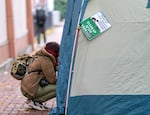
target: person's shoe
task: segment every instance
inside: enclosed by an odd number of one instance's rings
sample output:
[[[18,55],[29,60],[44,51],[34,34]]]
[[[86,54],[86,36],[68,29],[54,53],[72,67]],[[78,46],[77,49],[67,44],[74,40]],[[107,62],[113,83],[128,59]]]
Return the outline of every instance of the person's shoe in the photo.
[[[28,106],[31,108],[38,110],[49,110],[51,109],[47,107],[43,105],[43,104],[39,102],[31,101],[32,102],[28,103]]]

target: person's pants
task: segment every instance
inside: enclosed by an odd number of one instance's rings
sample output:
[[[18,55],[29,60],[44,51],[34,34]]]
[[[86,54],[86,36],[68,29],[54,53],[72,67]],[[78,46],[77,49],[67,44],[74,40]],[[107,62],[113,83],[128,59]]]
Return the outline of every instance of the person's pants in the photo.
[[[49,84],[49,85],[43,87],[39,87],[37,93],[35,97],[35,101],[37,98],[37,102],[39,99],[39,101],[43,102],[47,101],[52,98],[55,97],[56,97],[56,85]]]
[[[39,86],[38,90],[35,96],[36,97],[33,97],[29,95],[24,91],[23,90],[22,88],[21,90],[23,95],[29,99],[32,99],[34,101],[38,101],[43,102],[47,101],[52,98],[55,97],[56,97],[56,85],[54,84],[50,84],[48,85],[43,87]]]
[[[37,27],[37,41],[39,45],[41,42],[41,34],[42,34],[44,39],[44,43],[46,43],[46,38],[45,31],[45,27]]]

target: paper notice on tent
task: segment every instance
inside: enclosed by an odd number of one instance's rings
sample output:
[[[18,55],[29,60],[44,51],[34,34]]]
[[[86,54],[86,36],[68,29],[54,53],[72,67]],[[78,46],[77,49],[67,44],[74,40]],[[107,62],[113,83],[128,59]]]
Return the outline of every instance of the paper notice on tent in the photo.
[[[80,26],[82,31],[88,40],[91,40],[95,38],[100,35],[111,27],[111,25],[108,20],[102,12],[99,12],[94,15],[82,21],[81,20]]]

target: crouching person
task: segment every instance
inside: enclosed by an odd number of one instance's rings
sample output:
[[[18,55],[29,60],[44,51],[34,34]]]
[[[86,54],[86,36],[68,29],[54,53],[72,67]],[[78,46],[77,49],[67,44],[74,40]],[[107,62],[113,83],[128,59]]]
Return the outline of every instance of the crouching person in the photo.
[[[26,97],[28,101],[26,102],[30,108],[33,108],[39,110],[46,110],[48,109],[43,103],[56,96],[56,82],[57,78],[56,74],[58,63],[59,49],[60,48],[58,43],[54,42],[50,42],[45,45],[45,46],[35,53],[35,57],[34,60],[29,66],[28,71],[29,69],[29,74],[25,75],[25,76],[21,81],[21,90],[22,94]]]

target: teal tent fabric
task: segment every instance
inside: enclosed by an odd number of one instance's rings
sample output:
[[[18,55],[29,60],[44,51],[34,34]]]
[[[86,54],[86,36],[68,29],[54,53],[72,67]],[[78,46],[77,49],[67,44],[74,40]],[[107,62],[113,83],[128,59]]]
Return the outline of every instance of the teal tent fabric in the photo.
[[[146,87],[140,87],[144,85],[144,80],[140,78],[149,76],[149,55],[148,53],[150,44],[149,37],[149,10],[150,4],[150,0],[135,0],[131,1],[117,0],[114,5],[114,0],[111,0],[108,2],[104,0],[90,0],[86,12],[81,14],[81,20],[83,15],[87,17],[95,12],[100,10],[104,12],[112,24],[112,28],[105,34],[96,39],[89,43],[87,43],[86,39],[82,35],[79,37],[78,48],[82,55],[77,55],[80,53],[73,54],[76,32],[78,24],[80,13],[84,12],[87,1],[86,0],[68,0],[67,7],[67,11],[63,35],[61,44],[60,61],[58,76],[57,89],[57,107],[53,109],[50,113],[50,115],[62,115],[66,112],[65,109],[65,105],[67,104],[67,115],[97,115],[101,114],[114,115],[120,114],[125,115],[133,115],[138,114],[143,115],[147,115],[150,113],[149,109],[150,105],[150,95],[146,92],[149,95],[144,95],[145,91],[143,91],[138,94],[138,91]],[[82,71],[82,67],[87,67],[86,69],[85,75],[81,74],[76,75],[75,73],[77,73],[76,68],[80,69]],[[77,61],[79,66],[71,66],[71,63],[75,64],[73,59],[72,61],[72,56],[76,56]],[[86,83],[87,78],[91,78],[92,75],[93,84],[88,87],[88,84],[90,80]],[[95,64],[94,66],[86,61],[87,58],[92,58]],[[140,88],[129,87],[131,83],[135,83],[136,80],[138,84],[134,84]],[[74,71],[74,75],[70,77],[70,66]],[[99,54],[103,54],[92,57],[96,52],[95,48],[98,49]],[[68,95],[66,95],[68,85],[73,86],[68,88],[73,92],[68,92]],[[127,91],[126,89],[130,90],[138,89],[133,93]],[[85,61],[81,63],[81,58]],[[133,78],[137,78],[131,82],[130,82]],[[85,81],[80,83],[75,81],[81,81]],[[82,1],[85,2],[82,7]],[[87,50],[91,50],[89,54]],[[143,69],[145,71],[139,71]],[[99,75],[95,75],[96,72]],[[97,87],[100,84],[101,87]],[[80,86],[77,89],[76,86]],[[83,88],[85,90],[79,90]],[[95,65],[101,63],[97,66]],[[93,70],[89,72],[88,70]],[[80,45],[84,42],[84,44]],[[97,83],[98,85],[94,85]]]
[[[68,0],[67,5],[67,10],[65,20],[65,24],[64,26],[62,39],[60,49],[59,66],[57,85],[57,89],[56,90],[57,94],[56,97],[57,103],[57,107],[52,110],[49,114],[50,115],[60,115],[65,113],[65,106],[68,82],[69,73],[70,69],[70,65],[72,60],[71,61],[72,54],[73,56],[72,51],[73,49],[75,36],[78,24],[79,18],[80,13],[82,13],[80,18],[82,18],[87,4],[88,0]],[[82,3],[84,3],[83,5],[82,7]]]
[[[150,8],[150,0],[148,0],[146,8]]]
[[[128,1],[120,0],[114,2],[114,0],[110,0],[109,2],[105,0],[90,0],[87,7],[84,15],[84,19],[88,18],[88,17],[93,15],[95,12],[102,11],[105,15],[109,21],[112,26],[108,31],[99,36],[95,39],[88,42],[86,38],[81,31],[79,37],[73,71],[72,80],[69,79],[71,83],[70,92],[67,108],[67,115],[150,115],[150,88],[149,90],[150,84],[149,80],[150,70],[149,72],[150,64],[150,54],[148,53],[150,49],[150,41],[149,36],[150,24],[150,13],[148,8],[146,8],[148,0],[126,0]]]

